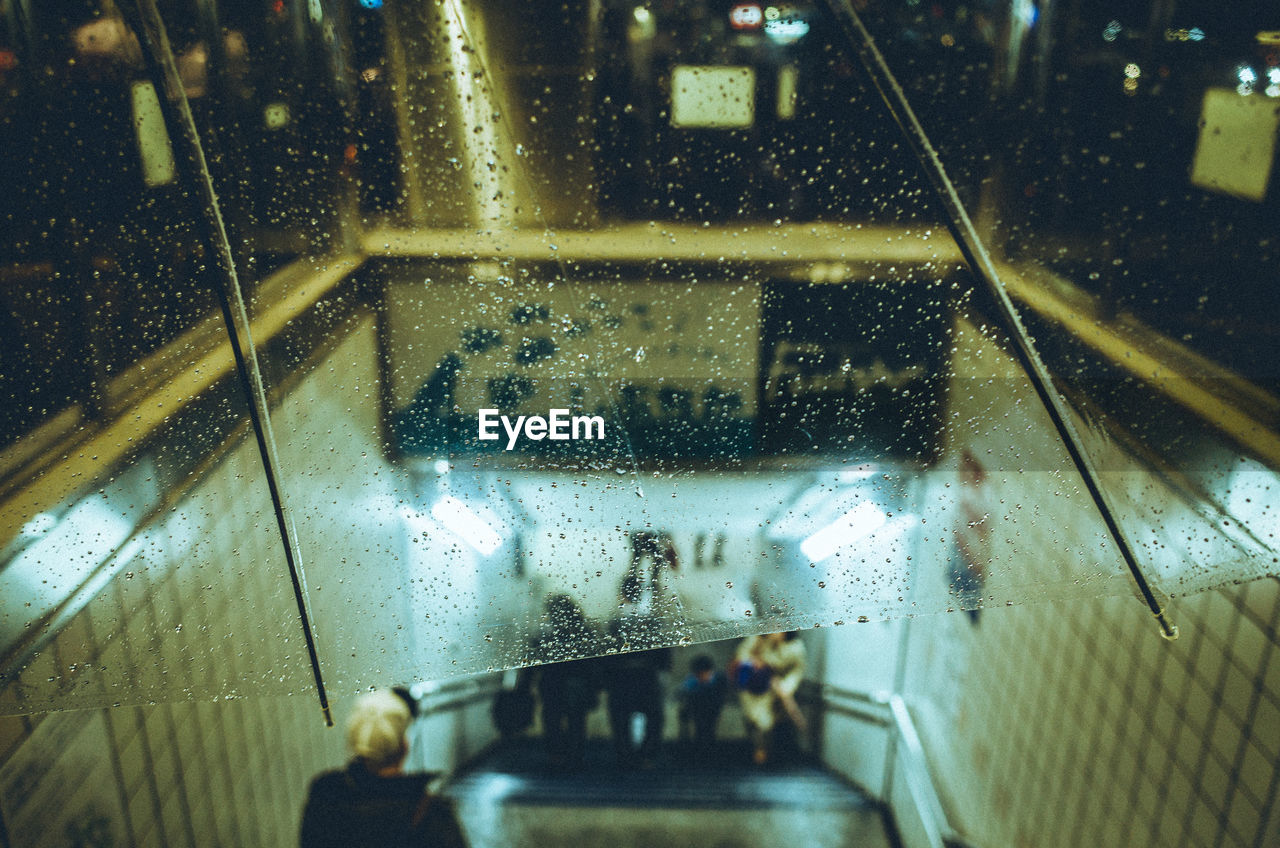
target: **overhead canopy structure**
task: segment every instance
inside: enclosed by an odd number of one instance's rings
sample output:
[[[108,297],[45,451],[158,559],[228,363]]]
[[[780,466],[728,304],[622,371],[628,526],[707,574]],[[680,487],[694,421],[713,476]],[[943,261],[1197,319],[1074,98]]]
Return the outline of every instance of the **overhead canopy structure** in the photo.
[[[1058,22],[1004,12],[926,16],[846,6],[661,5],[411,4],[166,10],[141,0],[86,18],[43,12],[7,23],[5,136],[24,139],[9,218],[23,222],[8,260],[5,445],[0,595],[0,709],[13,712],[166,699],[364,687],[559,660],[546,599],[568,595],[599,629],[583,654],[1133,591],[1173,637],[1162,599],[1276,573],[1276,402],[1264,301],[1250,300],[1274,257],[1267,189],[1219,196],[1209,177],[1218,145],[1197,144],[1194,116],[1136,121],[1173,97],[1109,48],[1051,46]],[[648,621],[643,645],[609,636],[619,615]],[[1028,117],[1054,103],[1070,120],[1050,131]],[[1194,250],[1183,244],[1208,226],[1217,240]],[[1224,94],[1213,84],[1200,94],[1212,110]],[[1170,71],[1182,99],[1194,82]]]

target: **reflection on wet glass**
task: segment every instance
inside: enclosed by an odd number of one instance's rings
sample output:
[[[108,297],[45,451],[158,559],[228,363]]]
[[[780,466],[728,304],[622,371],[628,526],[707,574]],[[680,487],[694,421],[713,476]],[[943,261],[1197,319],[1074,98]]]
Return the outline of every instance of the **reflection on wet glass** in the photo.
[[[1016,300],[1026,309],[1037,346],[1079,417],[1106,496],[1142,566],[1165,592],[1178,594],[1275,572],[1276,541],[1249,518],[1232,512],[1234,479],[1243,473],[1259,493],[1269,490],[1276,460],[1274,338],[1265,328],[1274,299],[1261,294],[1277,257],[1269,231],[1276,205],[1270,185],[1275,111],[1253,86],[1276,64],[1273,23],[1261,9],[1243,13],[1188,5],[1161,10],[1148,20],[1081,8],[1066,21],[1020,14],[1012,7],[996,16],[960,9],[928,16],[922,8],[873,8],[866,18],[961,192],[965,194]],[[1031,112],[1044,117],[1034,122],[1018,118]]]
[[[0,648],[4,711],[304,689],[313,685],[283,550],[295,545],[322,673],[338,691],[598,654],[903,616],[1129,592],[1133,582],[1100,513],[1014,355],[1008,326],[969,277],[934,192],[861,62],[858,41],[828,6],[594,3],[165,4],[169,55],[155,56],[131,25],[137,5],[102,1],[0,16],[0,138],[5,145],[2,333]],[[1081,433],[1106,503],[1159,596],[1277,572],[1275,348],[1272,315],[1276,48],[1264,13],[1174,7],[1139,21],[1110,10],[870,4],[859,10],[948,172]],[[165,86],[148,69],[170,60],[194,119],[249,310],[250,359],[265,377],[280,501],[293,519],[284,541],[215,297],[217,262]]]

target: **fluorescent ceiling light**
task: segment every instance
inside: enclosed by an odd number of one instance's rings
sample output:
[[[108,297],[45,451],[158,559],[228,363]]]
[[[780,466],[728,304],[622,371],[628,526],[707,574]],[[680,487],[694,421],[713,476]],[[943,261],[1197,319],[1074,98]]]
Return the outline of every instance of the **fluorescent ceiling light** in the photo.
[[[850,469],[845,469],[839,472],[837,479],[842,483],[847,483],[856,482],[873,476],[877,473],[878,469],[876,465],[869,463],[865,463]]]
[[[800,546],[803,553],[812,562],[819,562],[829,557],[844,547],[876,530],[885,523],[887,516],[871,500],[864,500],[855,507],[828,525],[804,540]]]
[[[775,19],[764,22],[764,31],[771,41],[781,45],[787,45],[795,43],[809,33],[810,27],[809,23],[802,19]]]
[[[808,489],[787,508],[785,514],[774,523],[771,535],[776,538],[794,539],[807,537],[814,534],[820,528],[867,499],[867,492],[863,489],[840,487],[820,482]]]
[[[451,496],[445,496],[432,507],[431,513],[434,518],[465,541],[483,555],[490,555],[502,545],[502,536],[480,516],[461,501]]]

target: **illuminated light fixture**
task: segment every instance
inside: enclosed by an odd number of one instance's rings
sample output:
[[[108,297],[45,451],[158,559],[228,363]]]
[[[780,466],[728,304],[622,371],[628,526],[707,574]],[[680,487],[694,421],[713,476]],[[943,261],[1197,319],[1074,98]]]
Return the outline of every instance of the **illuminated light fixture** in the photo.
[[[1015,5],[1015,15],[1024,25],[1027,29],[1031,29],[1037,24],[1039,17],[1039,10],[1035,4],[1029,0],[1019,0]]]
[[[850,469],[845,469],[839,472],[837,479],[842,483],[848,483],[860,481],[873,476],[877,473],[878,469],[876,465],[869,463],[865,463]]]
[[[481,58],[470,47],[479,40],[473,36],[461,0],[446,0],[439,4],[451,72],[447,74],[455,107],[459,109],[463,125],[472,128],[462,152],[462,161],[471,184],[481,190],[467,193],[478,217],[487,222],[499,222],[506,219],[512,210],[503,198],[511,196],[510,178],[503,169],[493,167],[494,159],[501,160],[505,154],[503,141],[499,136],[500,117],[503,111],[491,81],[487,79]]]
[[[1267,76],[1269,84],[1265,90],[1266,97],[1280,97],[1280,67],[1270,67],[1267,72]]]
[[[1122,26],[1118,20],[1111,20],[1104,29],[1102,35],[1103,40],[1109,42],[1114,42],[1122,31]]]
[[[54,528],[58,523],[57,517],[47,512],[40,512],[22,526],[20,533],[25,539],[35,539],[43,536]]]
[[[670,123],[675,128],[745,128],[754,125],[756,80],[754,67],[725,65],[711,66],[675,65],[671,72],[671,98]]]
[[[1138,79],[1141,75],[1140,67],[1135,63],[1128,63],[1124,70],[1125,77],[1129,79]]]
[[[782,120],[789,120],[794,119],[796,111],[798,68],[794,65],[786,65],[779,69],[777,76],[777,88],[776,105],[777,117]]]
[[[98,568],[127,540],[134,528],[138,510],[132,506],[125,512],[104,498],[91,497],[73,507],[58,521],[46,512],[36,516],[23,527],[24,538],[28,543],[0,572],[0,640],[4,644],[22,635],[27,621],[52,610],[87,584],[91,589],[101,588],[104,573],[109,580],[113,570]],[[137,551],[127,546],[124,553],[130,557]]]
[[[1194,42],[1202,41],[1205,37],[1204,31],[1197,27],[1190,29],[1166,29],[1164,35],[1165,41],[1176,41],[1183,42],[1196,41]]]
[[[636,7],[633,11],[633,16],[636,22],[642,25],[648,25],[652,20],[652,14],[647,8],[640,6],[642,7]]]
[[[809,23],[802,19],[781,19],[769,20],[764,23],[764,30],[766,34],[774,43],[782,45],[793,44],[809,33],[810,27]]]
[[[444,474],[449,472],[450,465],[447,459],[437,459],[433,465],[434,471],[438,474]]]
[[[869,500],[864,500],[852,509],[803,541],[800,546],[802,552],[812,562],[819,562],[826,559],[844,547],[868,535],[886,523],[887,515]]]
[[[502,536],[465,504],[452,496],[446,496],[432,507],[431,515],[448,529],[456,534],[483,555],[488,556],[498,549],[502,543]]]
[[[758,4],[752,3],[742,3],[732,7],[729,13],[729,18],[732,28],[738,30],[758,30],[764,21],[764,12]]]
[[[263,115],[263,121],[266,128],[270,130],[279,130],[286,126],[291,120],[291,114],[288,105],[284,103],[271,103],[265,107]]]
[[[1257,81],[1257,74],[1251,67],[1242,65],[1237,68],[1237,76],[1239,83],[1236,88],[1237,93],[1242,96],[1247,96],[1252,94],[1254,90],[1254,86]]]

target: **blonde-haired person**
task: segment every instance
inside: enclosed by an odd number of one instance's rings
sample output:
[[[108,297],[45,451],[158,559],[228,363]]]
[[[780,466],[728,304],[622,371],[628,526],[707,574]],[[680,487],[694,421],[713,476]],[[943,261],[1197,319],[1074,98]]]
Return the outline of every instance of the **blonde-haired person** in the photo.
[[[466,843],[450,801],[428,793],[428,784],[437,776],[429,773],[406,774],[403,769],[408,750],[406,732],[413,717],[409,701],[390,690],[378,690],[359,697],[346,724],[347,748],[352,757],[345,768],[324,773],[313,779],[303,815],[300,840],[301,848],[410,848],[465,848]]]
[[[796,630],[783,633],[762,634],[747,638],[739,645],[734,662],[734,676],[743,716],[753,743],[753,761],[758,765],[765,765],[771,758],[775,728],[779,721],[790,721],[801,734],[805,729],[805,720],[795,701],[795,694],[803,678],[806,666],[805,648]]]

